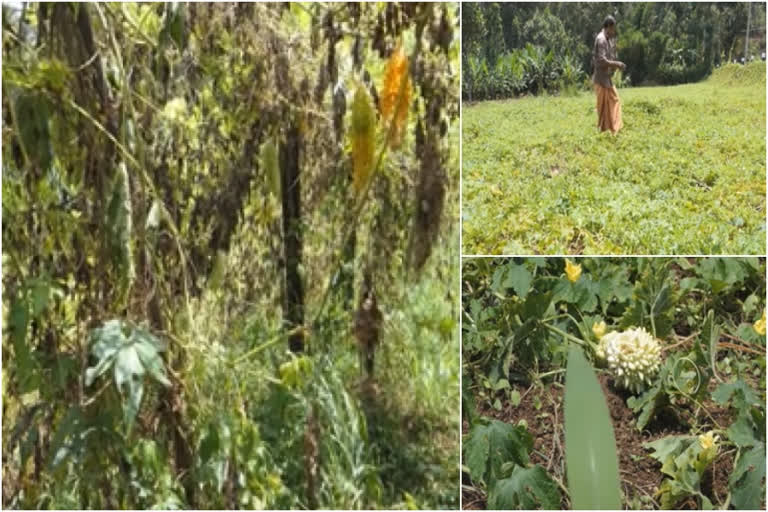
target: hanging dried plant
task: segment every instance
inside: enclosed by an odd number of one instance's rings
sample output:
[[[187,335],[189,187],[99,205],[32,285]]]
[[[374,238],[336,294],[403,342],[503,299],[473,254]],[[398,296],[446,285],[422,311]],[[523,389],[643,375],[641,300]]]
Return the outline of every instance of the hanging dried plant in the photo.
[[[399,147],[402,142],[406,124],[412,91],[410,80],[408,59],[399,44],[390,57],[387,63],[379,104],[381,116],[387,123],[394,122],[392,134],[388,141],[392,149]]]
[[[420,173],[416,193],[416,209],[414,221],[411,233],[411,262],[413,269],[420,270],[430,255],[439,233],[446,188],[446,178],[438,145],[439,139],[434,129],[428,129],[424,143],[423,151],[420,155]]]

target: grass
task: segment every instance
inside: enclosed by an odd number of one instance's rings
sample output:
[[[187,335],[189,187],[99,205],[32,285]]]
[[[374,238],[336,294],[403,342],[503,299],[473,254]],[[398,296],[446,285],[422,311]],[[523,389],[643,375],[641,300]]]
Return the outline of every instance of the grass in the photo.
[[[728,65],[705,82],[677,86],[621,89],[624,128],[617,137],[597,132],[594,94],[585,92],[573,97],[531,97],[515,100],[483,102],[463,108],[463,253],[472,254],[756,254],[765,252],[765,156],[766,148],[765,63],[757,63],[744,68]]]

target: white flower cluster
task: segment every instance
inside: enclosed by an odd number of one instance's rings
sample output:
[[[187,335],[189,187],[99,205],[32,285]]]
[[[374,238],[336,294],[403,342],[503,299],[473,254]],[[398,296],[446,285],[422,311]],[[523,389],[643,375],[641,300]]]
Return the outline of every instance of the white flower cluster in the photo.
[[[658,371],[661,361],[661,346],[658,340],[643,328],[635,328],[620,332],[609,332],[601,337],[596,352],[598,357],[605,360],[609,368],[613,373],[617,384],[635,393],[641,392],[646,386],[651,384],[651,379]]]

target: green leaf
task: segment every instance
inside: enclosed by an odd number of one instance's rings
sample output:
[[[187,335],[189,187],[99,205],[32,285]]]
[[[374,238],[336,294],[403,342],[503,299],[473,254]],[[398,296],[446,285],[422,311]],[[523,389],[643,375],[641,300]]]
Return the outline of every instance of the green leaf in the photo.
[[[490,488],[501,475],[503,464],[510,462],[523,466],[527,465],[529,460],[528,453],[533,447],[533,439],[524,426],[516,426],[497,420],[492,420],[486,425],[478,423],[472,430],[464,444],[465,463],[469,469],[471,477],[477,481],[482,479]]]
[[[466,418],[469,424],[470,429],[473,427],[477,417],[477,412],[475,403],[474,394],[470,386],[470,379],[462,379],[461,402],[462,400],[462,413]]]
[[[543,293],[541,294],[528,294],[522,307],[524,319],[539,319],[548,313],[548,311],[552,302],[552,293]]]
[[[678,299],[678,295],[672,291],[669,282],[669,270],[663,262],[649,261],[644,267],[640,276],[636,280],[630,304],[624,312],[619,324],[620,329],[626,329],[632,327],[645,327],[658,338],[664,338],[670,333],[675,321],[675,305]]]
[[[172,385],[165,376],[163,363],[159,354],[166,348],[159,340],[146,330],[138,327],[130,330],[130,335],[126,337],[122,322],[118,320],[109,320],[103,327],[95,329],[92,334],[93,341],[92,353],[98,360],[96,366],[86,369],[86,385],[91,385],[94,380],[111,368],[113,369],[115,383],[122,399],[124,421],[129,431],[139,410],[144,390],[144,376],[147,372],[157,381],[166,386]]]
[[[130,288],[135,277],[134,261],[131,242],[132,232],[132,203],[130,187],[130,180],[125,162],[120,162],[115,171],[111,187],[108,196],[107,210],[105,222],[105,228],[108,234],[108,241],[113,265],[118,274],[120,295],[123,299]]]
[[[748,414],[740,414],[727,430],[728,438],[739,447],[742,448],[755,445],[758,441],[755,435],[755,430],[753,427],[753,422]]]
[[[114,366],[114,375],[115,383],[121,395],[122,399],[124,421],[129,431],[130,431],[141,404],[141,400],[143,396],[144,384],[143,376],[145,371],[138,356],[135,345],[131,344],[124,347],[117,353]]]
[[[503,285],[502,280],[504,276],[506,270],[504,266],[499,266],[495,271],[493,275],[490,287],[494,293],[501,291]]]
[[[658,493],[660,497],[661,504],[661,508],[667,510],[674,508],[679,501],[691,494],[690,490],[677,480],[671,479],[665,479],[659,487]]]
[[[498,380],[493,384],[493,388],[495,391],[499,391],[505,389],[509,389],[510,385],[508,380],[504,378],[502,378]]]
[[[170,35],[178,47],[182,50],[186,47],[186,6],[180,3],[175,5],[173,19],[170,26]]]
[[[11,304],[9,315],[10,338],[13,344],[14,354],[14,364],[16,365],[18,378],[22,392],[28,392],[36,389],[39,385],[39,375],[36,364],[27,341],[27,331],[30,318],[27,302],[23,297],[15,297]]]
[[[38,317],[47,307],[49,302],[51,289],[50,285],[45,279],[35,279],[30,286],[31,302],[32,306],[31,311],[32,318]]]
[[[23,298],[15,297],[12,302],[9,317],[9,324],[14,345],[16,358],[29,356],[29,351],[26,345],[26,337],[29,318],[29,314],[27,304]]]
[[[487,469],[490,447],[490,437],[487,433],[487,426],[477,424],[470,432],[469,436],[463,444],[464,458],[464,463],[467,467],[473,480],[479,481],[484,479]]]
[[[583,278],[578,282],[574,284],[577,289],[579,294],[577,305],[583,312],[592,312],[596,310],[598,305],[598,299],[593,291],[591,283],[587,278]]]
[[[88,436],[96,431],[95,427],[86,425],[85,419],[79,406],[72,406],[59,422],[56,428],[51,445],[49,465],[54,470],[69,458],[81,456],[88,448]]]
[[[665,465],[670,460],[672,460],[685,450],[696,438],[693,436],[681,435],[675,436],[667,436],[652,442],[643,443],[644,448],[653,450],[650,456]]]
[[[562,301],[570,303],[574,303],[579,300],[581,289],[576,288],[573,283],[572,283],[566,279],[560,279],[555,286],[552,293],[552,301],[557,302]]]
[[[636,429],[643,430],[651,420],[660,406],[664,404],[667,399],[667,395],[664,391],[662,383],[664,381],[659,377],[654,385],[638,397],[631,396],[627,400],[627,406],[631,408],[635,413],[641,411],[636,422]]]
[[[91,352],[98,361],[95,367],[89,368],[86,371],[85,385],[90,386],[94,380],[111,368],[117,353],[120,349],[121,345],[125,342],[125,337],[122,331],[121,322],[118,320],[109,320],[101,327],[93,330],[91,336],[94,343],[92,347]]]
[[[277,146],[275,142],[272,138],[268,138],[262,145],[260,150],[261,166],[268,179],[269,187],[269,192],[276,198],[280,197],[281,191],[280,169],[279,168]]]
[[[214,454],[218,452],[220,447],[220,443],[217,426],[211,422],[208,427],[207,431],[201,442],[199,452],[201,463],[204,464],[208,462]]]
[[[498,510],[521,509],[543,509],[547,510],[560,509],[561,496],[558,486],[542,467],[536,465],[530,468],[515,467],[510,477],[498,480],[489,493],[488,502],[489,508]]]
[[[40,169],[47,170],[53,160],[52,144],[50,138],[49,121],[50,115],[48,103],[42,93],[25,91],[18,94],[13,104],[15,121],[18,125],[18,132],[19,140],[33,165],[37,165]]]
[[[651,306],[651,315],[655,317],[660,315],[664,313],[672,304],[671,287],[667,284],[665,284],[656,296]]]
[[[729,286],[737,283],[743,280],[747,275],[745,266],[736,258],[702,258],[697,265],[697,273],[703,278],[708,281],[712,289],[715,294],[719,293]]]
[[[760,510],[765,492],[763,481],[766,474],[766,453],[764,444],[758,443],[757,445],[745,452],[740,453],[736,464],[729,480],[729,485],[732,496],[732,505],[739,510]]]
[[[742,380],[737,380],[732,382],[720,384],[712,393],[712,399],[720,405],[725,405],[731,400],[731,396],[734,395],[734,404],[729,404],[738,409],[740,409],[744,406],[758,405],[762,403],[756,393]]]
[[[565,434],[568,483],[573,509],[620,509],[622,505],[620,494],[618,466],[615,439],[607,405],[603,394],[594,372],[579,348],[571,347],[567,366],[564,415],[565,419]]]
[[[166,377],[162,358],[159,353],[165,351],[166,347],[155,337],[147,331],[139,327],[132,332],[132,337],[136,342],[135,348],[141,362],[148,373],[157,381],[167,387],[171,386],[170,382]]]
[[[709,355],[709,361],[713,374],[716,370],[715,365],[715,361],[717,350],[717,343],[719,342],[720,334],[720,328],[714,321],[714,310],[709,310],[704,326],[702,329],[702,333],[701,340],[708,343]],[[702,383],[702,387],[707,388],[706,383]]]
[[[702,495],[700,487],[702,476],[715,459],[716,453],[709,450],[704,450],[699,441],[697,436],[680,435],[676,436],[669,436],[642,445],[647,449],[652,449],[651,457],[662,463],[661,471],[670,478],[665,479],[659,489],[663,508],[672,508],[681,500],[687,496],[696,496],[700,501],[700,508],[711,508],[712,504]]]
[[[510,264],[507,268],[506,278],[504,282],[504,286],[513,288],[518,296],[523,299],[527,296],[533,279],[533,275],[524,265]]]

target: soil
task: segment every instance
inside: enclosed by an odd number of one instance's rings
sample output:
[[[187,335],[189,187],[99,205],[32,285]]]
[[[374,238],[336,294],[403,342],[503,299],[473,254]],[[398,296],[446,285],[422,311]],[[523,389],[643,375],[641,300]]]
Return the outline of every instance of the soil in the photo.
[[[664,477],[660,470],[662,465],[650,457],[643,444],[670,435],[690,435],[690,425],[696,412],[677,406],[659,412],[654,420],[641,432],[635,427],[635,414],[626,406],[627,392],[614,388],[606,375],[598,375],[599,380],[607,401],[619,450],[619,466],[622,489],[626,506],[629,501],[636,503],[643,496],[643,509],[652,506],[660,508],[655,494]],[[561,482],[566,483],[565,475],[563,413],[563,389],[559,383],[543,388],[527,388],[517,385],[513,386],[523,398],[517,407],[505,402],[500,410],[496,410],[486,403],[477,405],[480,415],[515,424],[524,419],[534,439],[534,449],[530,455],[532,463],[540,465]],[[717,460],[704,476],[702,483],[702,491],[714,504],[722,503],[728,493],[728,478],[733,469],[733,453],[727,452],[719,455]],[[463,475],[462,503],[464,509],[486,509],[486,495],[473,487],[468,475]],[[711,416],[724,428],[731,422],[731,416],[728,411],[709,401],[703,404]],[[696,423],[702,426],[711,425],[712,421],[707,414],[698,411]],[[677,505],[679,509],[697,509],[697,503],[692,499]],[[462,425],[464,435],[469,432],[466,420]],[[562,508],[569,508],[569,504],[564,497]]]

